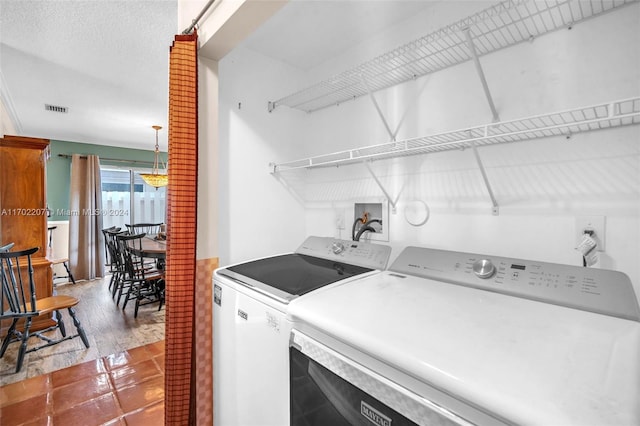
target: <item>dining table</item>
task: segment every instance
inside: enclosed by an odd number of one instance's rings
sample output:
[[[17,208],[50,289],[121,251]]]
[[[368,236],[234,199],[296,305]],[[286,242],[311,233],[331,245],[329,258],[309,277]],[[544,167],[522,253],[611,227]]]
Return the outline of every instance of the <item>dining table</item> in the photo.
[[[146,236],[141,239],[141,249],[133,248],[130,250],[137,256],[148,258],[156,259],[156,265],[159,270],[163,270],[166,259],[166,240],[162,240],[152,236]]]
[[[166,240],[161,240],[151,236],[146,236],[141,239],[141,250],[139,250],[143,255],[143,257],[160,258],[166,258]]]

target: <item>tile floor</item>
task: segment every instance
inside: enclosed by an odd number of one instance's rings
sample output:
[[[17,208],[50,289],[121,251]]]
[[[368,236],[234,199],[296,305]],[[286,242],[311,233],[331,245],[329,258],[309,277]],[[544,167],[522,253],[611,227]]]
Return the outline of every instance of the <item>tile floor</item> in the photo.
[[[69,426],[116,425],[163,425],[164,418],[164,339],[162,341],[141,346],[14,383],[0,387],[0,424],[4,426],[31,425],[62,425]]]
[[[154,426],[164,424],[164,331],[165,309],[158,311],[156,304],[142,307],[137,318],[133,318],[133,306],[124,311],[112,300],[108,287],[110,276],[99,280],[79,282],[75,285],[59,285],[55,292],[76,297],[81,301],[76,310],[90,341],[90,349],[85,348],[80,339],[74,339],[26,355],[22,370],[15,374],[15,360],[19,345],[13,342],[0,362],[0,425],[70,425],[119,425]],[[71,319],[65,318],[66,324],[73,329]]]

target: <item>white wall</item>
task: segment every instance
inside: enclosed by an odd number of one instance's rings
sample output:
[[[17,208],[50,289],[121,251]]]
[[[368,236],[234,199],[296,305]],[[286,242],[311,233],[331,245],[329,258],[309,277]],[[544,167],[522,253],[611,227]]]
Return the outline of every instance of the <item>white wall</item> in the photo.
[[[198,23],[199,68],[199,133],[197,258],[202,259],[218,257],[221,265],[228,263],[232,253],[242,256],[251,256],[253,252],[243,250],[247,247],[246,240],[232,240],[231,235],[232,228],[230,218],[238,215],[229,203],[231,198],[230,189],[229,156],[238,154],[236,150],[230,148],[228,138],[221,139],[232,127],[235,135],[235,127],[228,124],[238,122],[230,118],[229,106],[219,113],[219,77],[218,60],[226,54],[261,22],[280,8],[286,1],[257,2],[242,0],[219,0],[209,7]],[[207,0],[179,0],[178,5],[178,33],[187,28],[207,4]],[[271,223],[270,216],[274,214],[272,202],[265,198],[264,207],[257,209],[251,206],[256,214],[246,228],[250,233],[237,232],[238,239],[259,236],[259,228]],[[269,240],[254,247],[265,252]],[[250,169],[246,175],[239,178],[248,182],[254,169]],[[220,127],[219,120],[226,120]],[[239,135],[243,130],[239,123]]]
[[[290,156],[300,156],[304,143],[304,114],[293,112],[289,114],[269,114],[267,103],[282,91],[282,76],[294,72],[291,68],[242,48],[237,48],[220,62],[219,167],[220,171],[219,202],[219,227],[220,265],[226,264],[264,255],[290,251],[300,244],[305,233],[305,207],[277,177],[270,175],[268,165],[270,161],[283,161]]]
[[[218,128],[218,62],[200,56],[198,73],[200,97],[199,95],[199,141],[198,148],[199,152],[198,167],[198,222],[197,259],[205,259],[219,257],[219,234],[218,230],[219,204],[219,199],[214,195],[218,193],[218,167],[219,163],[218,148],[219,141]]]
[[[581,257],[575,250],[575,216],[606,215],[606,247],[599,266],[623,271],[630,276],[640,295],[640,169],[639,126],[574,135],[572,139],[551,138],[479,149],[500,208],[500,216],[491,215],[491,204],[471,151],[443,153],[377,162],[372,166],[393,197],[399,196],[397,213],[390,215],[390,239],[394,248],[410,244],[581,265]],[[306,235],[349,235],[349,231],[335,228],[335,217],[347,210],[347,229],[350,225],[350,202],[363,199],[383,200],[384,196],[364,167],[358,165],[269,175],[265,164],[389,141],[389,137],[368,97],[307,115],[281,106],[269,115],[266,110],[267,101],[277,99],[301,87],[301,81],[323,74],[317,69],[306,75],[239,47],[220,63],[220,124],[222,200],[220,226],[226,228],[221,258],[232,261],[294,249]],[[634,4],[602,16],[481,58],[482,64],[502,121],[640,95],[640,33],[640,5]],[[398,139],[413,137],[489,123],[492,117],[472,63],[467,63],[375,94],[392,129],[399,128]],[[429,16],[420,16],[388,31],[395,43],[404,33],[413,38],[420,21],[431,31],[430,16],[450,16],[457,20],[467,3],[438,3],[445,10],[428,9]],[[413,199],[424,200],[431,208],[431,217],[424,226],[415,228],[404,221],[403,207]],[[354,50],[321,67],[326,76],[341,70],[339,64],[353,65]]]
[[[1,99],[0,100],[0,136],[9,135],[17,135],[16,130],[14,124],[11,119],[10,115]]]

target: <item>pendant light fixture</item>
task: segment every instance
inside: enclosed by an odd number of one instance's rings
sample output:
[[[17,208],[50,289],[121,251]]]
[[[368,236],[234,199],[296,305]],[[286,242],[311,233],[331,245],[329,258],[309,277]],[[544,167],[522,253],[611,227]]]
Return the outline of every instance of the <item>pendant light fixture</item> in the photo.
[[[157,125],[151,126],[156,132],[156,137],[154,159],[154,163],[152,173],[146,174],[140,174],[141,178],[148,184],[156,188],[167,186],[168,182],[168,176],[166,173],[166,167],[163,162],[163,168],[165,168],[165,172],[160,174],[159,167],[159,153],[158,136],[158,132],[162,127]]]

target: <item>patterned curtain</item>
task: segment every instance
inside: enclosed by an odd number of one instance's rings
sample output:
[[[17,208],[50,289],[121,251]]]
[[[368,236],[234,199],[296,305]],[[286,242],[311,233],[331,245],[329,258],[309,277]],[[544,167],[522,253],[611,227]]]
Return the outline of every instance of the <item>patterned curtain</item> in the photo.
[[[74,214],[69,215],[69,258],[70,268],[76,280],[93,279],[104,276],[104,245],[102,233],[102,200],[100,166],[99,157],[94,155],[82,156],[75,153],[72,157],[71,168],[70,209]]]
[[[197,191],[198,121],[197,50],[197,35],[195,31],[190,35],[177,35],[170,50],[169,69],[169,180],[167,200],[167,258],[166,267],[165,398],[165,425],[195,425],[195,410],[190,406],[195,403],[194,359],[193,355],[194,339],[194,300],[196,257]]]

